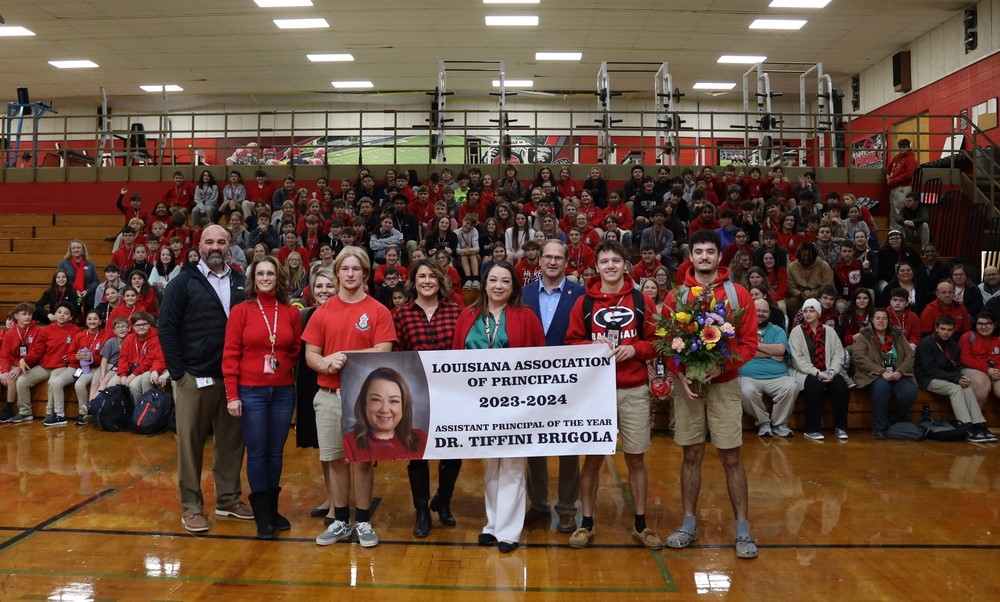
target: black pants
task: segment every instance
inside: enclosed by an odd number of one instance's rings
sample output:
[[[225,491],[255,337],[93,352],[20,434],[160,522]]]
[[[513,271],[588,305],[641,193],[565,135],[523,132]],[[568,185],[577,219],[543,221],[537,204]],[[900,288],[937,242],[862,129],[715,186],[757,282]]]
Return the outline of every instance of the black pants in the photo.
[[[807,376],[804,385],[806,426],[805,432],[818,432],[822,429],[821,411],[823,399],[828,397],[832,401],[835,428],[847,429],[848,404],[850,391],[843,377],[837,374],[832,381],[822,382],[816,377],[811,375]]]

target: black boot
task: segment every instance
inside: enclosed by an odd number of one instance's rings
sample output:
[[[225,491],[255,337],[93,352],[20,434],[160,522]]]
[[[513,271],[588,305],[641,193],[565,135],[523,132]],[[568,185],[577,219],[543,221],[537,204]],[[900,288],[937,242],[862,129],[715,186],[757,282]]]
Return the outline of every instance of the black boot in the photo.
[[[254,513],[254,518],[257,528],[257,539],[273,539],[275,535],[274,525],[270,510],[272,506],[272,491],[262,491],[249,494],[249,501]]]
[[[410,462],[408,466],[408,474],[413,503],[416,513],[415,525],[413,531],[415,537],[423,538],[428,536],[431,528],[431,518],[428,506],[429,490],[429,470],[427,462],[419,460]]]
[[[270,515],[272,519],[274,529],[278,531],[286,531],[291,529],[291,525],[287,518],[278,513],[278,498],[282,488],[278,487],[270,490]]]
[[[461,460],[444,460],[439,463],[439,482],[437,494],[431,499],[430,506],[431,511],[438,513],[440,524],[448,526],[456,526],[456,521],[450,509],[450,501],[454,490],[454,486],[461,468]]]

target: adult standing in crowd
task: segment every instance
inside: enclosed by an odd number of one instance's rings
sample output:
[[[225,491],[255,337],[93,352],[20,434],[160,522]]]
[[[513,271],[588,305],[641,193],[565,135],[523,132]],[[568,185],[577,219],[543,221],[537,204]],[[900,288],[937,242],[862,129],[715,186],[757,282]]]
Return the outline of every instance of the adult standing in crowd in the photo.
[[[348,465],[344,458],[340,372],[349,359],[345,352],[389,352],[396,338],[391,315],[388,309],[366,293],[365,286],[371,270],[367,252],[360,247],[348,246],[339,253],[334,263],[338,294],[319,308],[310,320],[303,333],[307,365],[318,373],[319,390],[313,398],[321,463],[326,461],[333,522],[316,539],[317,545],[326,546],[348,538],[354,533],[362,547],[375,547],[379,540],[370,522],[374,472],[373,462],[355,462]],[[349,500],[353,472],[356,526],[351,525]]]
[[[890,192],[890,214],[892,222],[889,227],[899,229],[902,224],[897,221],[899,213],[905,203],[906,195],[912,191],[913,177],[918,167],[916,159],[911,147],[910,139],[903,138],[898,141],[899,152],[888,164],[886,174],[886,185]]]
[[[227,321],[232,307],[244,301],[245,276],[227,266],[225,258],[229,250],[229,234],[222,226],[210,225],[202,233],[199,243],[200,262],[186,264],[166,288],[160,311],[159,335],[161,347],[174,388],[178,451],[178,473],[183,525],[189,532],[207,532],[210,524],[204,514],[201,478],[205,442],[211,433],[214,443],[213,475],[216,493],[216,515],[248,520],[254,519],[251,509],[242,501],[240,475],[245,447],[238,418],[229,414],[222,372],[222,357]]]
[[[530,309],[521,304],[521,284],[512,265],[505,261],[496,261],[486,272],[481,283],[482,294],[478,304],[464,309],[458,321],[452,345],[453,349],[490,349],[543,346],[545,342],[544,332],[538,319]],[[486,458],[484,473],[486,524],[478,539],[480,546],[497,545],[501,553],[509,553],[517,549],[524,522],[526,490],[525,485],[525,458]]]
[[[227,399],[227,410],[233,416],[238,417],[247,449],[247,478],[251,491],[249,498],[257,528],[257,538],[272,539],[276,530],[288,530],[292,526],[278,511],[283,452],[295,403],[295,394],[293,370],[301,348],[302,321],[298,310],[289,305],[289,288],[286,271],[274,257],[268,256],[250,266],[245,293],[247,300],[233,307],[227,325],[222,367]]]
[[[549,240],[542,247],[540,280],[524,287],[524,303],[533,310],[542,323],[547,347],[563,345],[569,323],[570,314],[574,305],[585,293],[585,289],[578,284],[568,281],[565,275],[567,263],[567,245],[557,240]],[[555,508],[558,518],[557,531],[563,533],[571,533],[576,530],[576,505],[580,492],[580,471],[578,455],[559,456],[558,498]],[[527,459],[528,479],[528,496],[531,504],[526,513],[526,522],[537,518],[548,519],[550,515],[548,500],[548,457],[533,457]]]
[[[411,264],[405,288],[407,302],[393,313],[393,318],[397,340],[397,349],[401,351],[426,351],[451,349],[456,327],[462,308],[458,305],[449,301],[451,283],[437,263],[429,259],[421,259]],[[416,538],[428,537],[431,526],[431,511],[437,512],[442,525],[454,526],[456,522],[450,508],[450,503],[456,481],[462,465],[462,459],[442,459],[438,465],[438,488],[434,497],[430,498],[430,482],[429,465],[426,459],[409,460],[408,471],[409,483],[416,516],[413,532]]]

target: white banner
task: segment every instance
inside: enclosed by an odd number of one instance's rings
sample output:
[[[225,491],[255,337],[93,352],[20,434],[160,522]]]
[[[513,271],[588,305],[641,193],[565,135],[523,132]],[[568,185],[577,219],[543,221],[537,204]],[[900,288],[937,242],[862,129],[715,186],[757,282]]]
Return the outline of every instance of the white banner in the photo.
[[[508,349],[350,354],[342,373],[344,451],[348,461],[361,461],[422,458],[429,459],[614,454],[617,435],[617,412],[614,359],[608,345],[592,345]]]

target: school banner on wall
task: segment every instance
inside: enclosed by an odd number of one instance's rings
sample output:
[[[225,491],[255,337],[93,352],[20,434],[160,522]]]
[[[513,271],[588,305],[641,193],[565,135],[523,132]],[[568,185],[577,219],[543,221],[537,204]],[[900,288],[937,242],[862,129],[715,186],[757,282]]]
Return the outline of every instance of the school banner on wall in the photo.
[[[596,344],[570,346],[509,349],[348,354],[348,361],[341,372],[345,458],[349,461],[371,461],[403,459],[518,457],[594,454],[614,455],[617,433],[615,365],[610,347]]]

